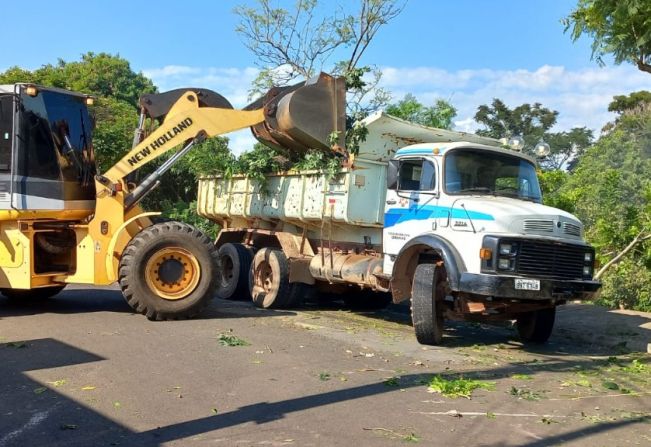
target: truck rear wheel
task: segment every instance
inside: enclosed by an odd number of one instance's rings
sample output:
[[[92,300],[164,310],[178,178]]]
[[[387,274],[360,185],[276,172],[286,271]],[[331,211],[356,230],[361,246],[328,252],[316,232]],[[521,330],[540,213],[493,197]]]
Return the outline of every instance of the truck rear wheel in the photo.
[[[17,302],[24,301],[36,301],[50,298],[61,292],[67,285],[60,285],[58,286],[53,286],[28,289],[8,289],[10,288],[0,289],[0,293],[11,301]]]
[[[220,264],[219,279],[217,291],[217,297],[228,300],[243,299],[248,296],[249,290],[248,278],[253,256],[252,251],[243,244],[237,243],[226,243],[218,249]]]
[[[412,321],[416,337],[419,343],[429,345],[437,345],[441,343],[443,335],[443,330],[444,322],[443,313],[440,303],[437,299],[438,273],[438,267],[434,264],[420,264],[416,267],[413,279],[411,305],[411,311]]]
[[[144,314],[151,320],[164,320],[190,318],[198,314],[208,303],[213,296],[217,285],[219,266],[218,255],[213,243],[201,232],[192,226],[179,222],[171,221],[153,225],[138,233],[129,243],[122,256],[119,268],[119,282],[125,299],[136,312]]]
[[[286,257],[282,251],[268,248],[262,248],[254,256],[249,276],[249,288],[253,302],[258,307],[268,309],[280,309],[286,307],[291,299],[289,277],[289,265]]]
[[[556,309],[555,307],[552,307],[525,313],[519,316],[516,321],[517,330],[522,341],[526,343],[530,343],[541,344],[546,342],[551,335],[554,326]]]

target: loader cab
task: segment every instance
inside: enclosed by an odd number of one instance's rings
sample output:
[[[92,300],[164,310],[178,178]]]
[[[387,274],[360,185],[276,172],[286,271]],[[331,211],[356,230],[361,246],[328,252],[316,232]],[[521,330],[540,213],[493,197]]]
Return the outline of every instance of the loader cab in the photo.
[[[87,106],[88,96],[60,89],[42,87],[29,84],[17,84],[0,87],[0,209],[33,210],[43,210],[94,209],[94,177],[96,170],[92,142],[92,123]]]

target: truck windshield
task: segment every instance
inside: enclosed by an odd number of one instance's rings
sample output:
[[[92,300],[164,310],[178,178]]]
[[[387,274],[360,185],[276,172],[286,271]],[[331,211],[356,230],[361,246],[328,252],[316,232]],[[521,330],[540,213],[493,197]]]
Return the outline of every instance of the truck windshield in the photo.
[[[510,197],[537,202],[541,202],[541,192],[533,164],[516,156],[478,149],[457,149],[449,153],[445,159],[445,189],[447,194],[464,194],[468,193]]]

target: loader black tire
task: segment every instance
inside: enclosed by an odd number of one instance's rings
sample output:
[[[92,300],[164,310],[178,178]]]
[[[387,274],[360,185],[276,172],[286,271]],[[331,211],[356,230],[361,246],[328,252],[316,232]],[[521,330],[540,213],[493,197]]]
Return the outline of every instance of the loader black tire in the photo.
[[[230,300],[236,300],[249,298],[249,273],[253,258],[253,254],[252,250],[243,244],[237,243],[226,243],[219,248],[218,252],[220,260],[219,283],[218,281],[217,296],[220,298]]]
[[[249,290],[253,302],[256,307],[267,309],[281,309],[285,308],[289,305],[292,298],[290,294],[291,290],[291,286],[289,282],[289,264],[287,259],[282,251],[268,248],[264,248],[257,251],[254,257],[249,274]]]
[[[152,225],[143,230],[134,237],[127,246],[120,261],[118,280],[124,296],[131,307],[137,312],[146,315],[149,320],[168,320],[192,318],[201,312],[214,296],[219,276],[219,260],[217,251],[212,241],[199,230],[187,224],[175,221],[170,221]]]
[[[58,286],[53,286],[30,289],[0,289],[0,293],[12,302],[17,302],[25,301],[23,302],[44,300],[54,296],[61,292],[67,285],[60,285]]]
[[[555,321],[556,307],[551,307],[521,314],[516,320],[516,325],[520,338],[524,343],[539,344],[545,343],[551,335]]]
[[[434,264],[428,264],[424,263],[418,265],[415,270],[413,277],[411,304],[411,315],[416,337],[419,343],[427,345],[440,345],[443,335],[444,319],[440,301],[437,296],[438,267]]]

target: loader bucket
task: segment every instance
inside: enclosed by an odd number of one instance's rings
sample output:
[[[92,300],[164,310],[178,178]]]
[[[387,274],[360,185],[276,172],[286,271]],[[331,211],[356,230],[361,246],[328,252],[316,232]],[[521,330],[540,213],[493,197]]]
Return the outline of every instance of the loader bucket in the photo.
[[[245,110],[264,108],[265,121],[252,127],[252,133],[260,142],[283,152],[295,152],[301,154],[311,149],[326,151],[344,152],[345,144],[345,125],[346,121],[345,98],[346,91],[344,78],[337,78],[321,72],[319,75],[297,84],[285,87],[274,87],[262,97],[247,106]],[[334,132],[338,132],[336,139],[331,137]]]

